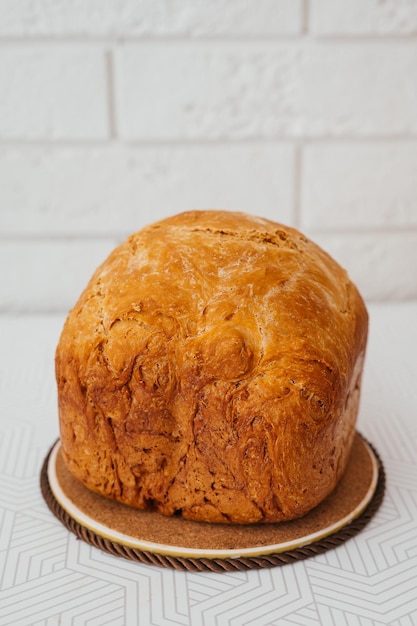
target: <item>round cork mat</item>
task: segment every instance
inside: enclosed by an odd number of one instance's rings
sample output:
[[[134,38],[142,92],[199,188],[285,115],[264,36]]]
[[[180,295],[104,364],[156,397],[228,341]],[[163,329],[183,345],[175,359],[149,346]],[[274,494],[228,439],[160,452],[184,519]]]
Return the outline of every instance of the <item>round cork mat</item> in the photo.
[[[319,554],[335,547],[358,533],[371,519],[382,502],[385,486],[385,474],[381,459],[372,446],[357,432],[347,468],[337,487],[327,499],[301,519],[274,524],[233,525],[193,522],[177,517],[166,517],[154,512],[140,511],[91,492],[69,473],[63,460],[59,441],[53,446],[45,459],[41,473],[41,490],[46,503],[55,516],[71,531],[84,541],[114,555],[143,563],[191,571],[232,571],[279,566]]]

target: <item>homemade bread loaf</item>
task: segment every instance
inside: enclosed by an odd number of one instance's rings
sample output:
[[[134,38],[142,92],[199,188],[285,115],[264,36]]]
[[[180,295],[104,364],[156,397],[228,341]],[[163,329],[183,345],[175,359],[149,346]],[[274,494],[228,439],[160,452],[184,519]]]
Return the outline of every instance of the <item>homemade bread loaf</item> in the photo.
[[[334,489],[346,466],[355,431],[368,320],[363,300],[343,269],[319,247],[297,231],[268,220],[239,213],[219,211],[191,211],[145,227],[114,250],[94,274],[65,323],[56,353],[56,365],[62,450],[69,471],[92,490],[131,506],[200,521],[231,523],[277,522],[300,517],[317,505]]]

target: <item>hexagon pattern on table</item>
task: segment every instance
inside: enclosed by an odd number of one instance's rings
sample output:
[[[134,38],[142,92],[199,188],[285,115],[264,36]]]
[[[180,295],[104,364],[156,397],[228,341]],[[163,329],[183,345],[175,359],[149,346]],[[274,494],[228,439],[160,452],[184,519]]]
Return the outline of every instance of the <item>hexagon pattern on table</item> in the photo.
[[[42,498],[39,487],[39,470],[48,449],[37,445],[33,429],[25,422],[3,419],[1,423],[0,456],[0,624],[5,626],[104,625],[136,626],[140,624],[159,625],[249,626],[284,625],[314,626],[337,624],[411,626],[417,622],[417,488],[415,472],[416,430],[406,431],[387,419],[383,424],[383,433],[378,439],[389,483],[389,488],[380,510],[362,533],[336,549],[302,562],[279,568],[222,574],[181,572],[135,563],[106,554],[82,542],[64,528],[49,511]]]

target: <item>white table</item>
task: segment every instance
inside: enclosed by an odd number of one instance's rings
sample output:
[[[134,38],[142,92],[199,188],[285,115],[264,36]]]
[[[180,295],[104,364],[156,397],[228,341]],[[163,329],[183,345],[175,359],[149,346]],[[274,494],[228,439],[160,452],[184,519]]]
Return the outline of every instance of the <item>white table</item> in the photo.
[[[59,523],[46,507],[39,490],[39,471],[44,458],[58,434],[53,357],[64,316],[0,316],[0,626],[105,625],[134,626],[156,624],[236,626],[287,625],[411,626],[417,624],[417,303],[369,305],[371,328],[358,430],[373,443],[382,458],[387,474],[387,490],[382,506],[370,523],[359,535],[333,550],[304,561],[278,568],[231,573],[187,573],[134,563],[104,553],[78,540]]]

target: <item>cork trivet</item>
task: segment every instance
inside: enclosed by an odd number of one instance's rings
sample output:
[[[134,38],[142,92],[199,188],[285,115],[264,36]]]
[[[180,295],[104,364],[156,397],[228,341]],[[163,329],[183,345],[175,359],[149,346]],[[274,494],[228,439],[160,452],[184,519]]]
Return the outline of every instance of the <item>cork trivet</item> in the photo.
[[[353,536],[365,526],[379,507],[382,500],[385,486],[385,476],[381,460],[373,447],[356,433],[348,466],[336,489],[325,501],[301,519],[277,524],[233,525],[192,522],[178,517],[166,517],[154,512],[140,511],[91,492],[69,473],[63,460],[59,442],[55,444],[46,458],[41,473],[41,487],[44,498],[52,512],[69,529],[86,542],[113,554],[144,563],[195,571],[223,571],[276,566],[313,556],[336,546]]]

